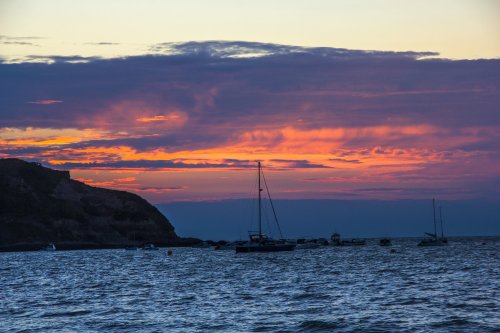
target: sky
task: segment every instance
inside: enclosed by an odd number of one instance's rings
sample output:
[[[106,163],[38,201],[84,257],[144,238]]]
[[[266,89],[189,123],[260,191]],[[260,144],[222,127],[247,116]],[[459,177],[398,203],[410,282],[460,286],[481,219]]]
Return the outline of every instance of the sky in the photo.
[[[71,170],[72,177],[91,185],[131,191],[157,204],[184,201],[205,201],[247,198],[253,194],[256,160],[261,160],[275,199],[426,200],[435,197],[445,200],[475,200],[500,201],[500,6],[498,1],[381,1],[117,1],[26,1],[0,1],[0,158],[14,157],[41,162],[48,167]]]
[[[2,56],[12,59],[21,59],[28,55],[51,55],[116,56],[137,55],[151,52],[151,46],[158,43],[215,40],[260,42],[290,45],[390,51],[431,51],[440,53],[441,57],[459,59],[495,58],[500,57],[500,44],[498,36],[500,29],[500,3],[496,0],[310,0],[260,0],[246,1],[214,0],[210,1],[198,0],[112,0],[104,1],[28,0],[18,1],[0,0],[0,28]]]
[[[275,200],[274,204],[284,237],[291,238],[328,238],[336,231],[344,238],[415,237],[422,236],[424,232],[434,233],[432,218],[432,204],[430,200],[376,200]],[[242,214],[242,212],[249,212],[255,204],[255,200],[227,200],[210,202],[178,202],[158,205],[159,210],[175,222],[175,230],[178,235],[214,240],[246,240],[247,230],[257,230],[252,214]],[[494,205],[488,202],[471,200],[461,201],[439,201],[435,203],[442,208],[443,232],[446,237],[475,236],[498,236],[500,232],[499,218],[500,214],[500,205]],[[263,220],[263,229],[266,234],[281,237],[270,213],[264,209]],[[440,223],[438,223],[438,234],[441,234]],[[264,206],[269,205],[268,201],[264,201]],[[450,239],[454,243],[456,239]]]

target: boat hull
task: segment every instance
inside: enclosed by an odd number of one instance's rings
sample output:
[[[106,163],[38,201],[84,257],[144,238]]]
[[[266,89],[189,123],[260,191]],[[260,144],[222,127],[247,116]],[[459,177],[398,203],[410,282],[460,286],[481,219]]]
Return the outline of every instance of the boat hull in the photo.
[[[320,248],[320,244],[314,243],[307,243],[303,244],[298,244],[296,245],[296,249],[316,249]]]
[[[293,251],[295,248],[295,244],[276,244],[262,245],[258,244],[260,245],[243,245],[235,247],[236,253],[242,253],[263,252],[272,252]]]
[[[448,242],[443,240],[422,240],[422,241],[418,243],[418,246],[424,247],[443,246],[447,246],[448,244]]]
[[[382,239],[379,241],[379,245],[382,246],[391,246],[392,244],[391,240],[389,239]]]
[[[342,246],[346,247],[353,246],[362,246],[366,245],[366,241],[351,241],[345,240],[343,241],[337,242],[332,244],[332,246]]]

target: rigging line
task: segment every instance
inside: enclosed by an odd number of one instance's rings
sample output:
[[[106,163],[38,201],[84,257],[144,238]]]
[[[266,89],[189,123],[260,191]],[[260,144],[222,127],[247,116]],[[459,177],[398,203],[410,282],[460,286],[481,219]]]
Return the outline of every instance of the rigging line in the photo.
[[[441,237],[443,240],[444,236],[443,224],[442,213],[442,208],[443,207],[439,206],[439,215],[440,219],[441,233]]]
[[[270,219],[268,215],[267,203],[266,199],[263,203],[264,209],[263,207],[264,219],[266,223],[269,236],[272,236],[273,234],[273,230],[271,226]]]
[[[270,202],[274,216],[278,229],[281,239],[284,239],[281,229],[276,213],[272,199],[270,195],[270,194],[266,179],[264,175],[264,173],[261,169],[261,171],[266,189]]]

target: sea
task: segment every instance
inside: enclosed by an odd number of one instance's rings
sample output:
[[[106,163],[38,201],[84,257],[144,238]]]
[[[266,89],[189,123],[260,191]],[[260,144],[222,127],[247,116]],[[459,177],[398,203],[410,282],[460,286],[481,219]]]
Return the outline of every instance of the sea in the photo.
[[[0,332],[324,332],[500,332],[500,238],[451,238],[448,247],[416,247],[418,239],[393,239],[393,247],[380,247],[375,239],[360,247],[327,247],[289,252],[237,254],[233,251],[217,251],[207,248],[171,248],[171,256],[164,247],[158,251],[90,250],[43,252],[20,252],[0,253]]]

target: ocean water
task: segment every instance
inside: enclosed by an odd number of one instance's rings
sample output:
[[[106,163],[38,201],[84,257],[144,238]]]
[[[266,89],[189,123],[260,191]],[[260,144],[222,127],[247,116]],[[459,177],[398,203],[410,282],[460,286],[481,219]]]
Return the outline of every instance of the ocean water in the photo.
[[[172,256],[167,256],[166,248],[159,251],[136,251],[112,250],[0,253],[0,332],[500,332],[500,238],[487,239],[452,239],[450,246],[437,248],[418,248],[415,240],[394,240],[392,248],[379,247],[375,242],[364,247],[326,248],[280,253],[236,254],[232,251],[215,251],[208,249],[174,248]],[[396,249],[398,253],[391,253],[390,248]]]

